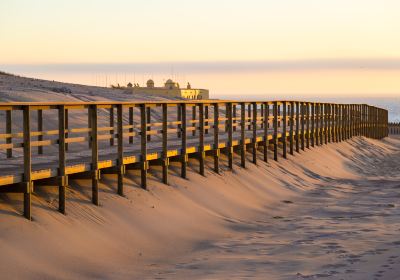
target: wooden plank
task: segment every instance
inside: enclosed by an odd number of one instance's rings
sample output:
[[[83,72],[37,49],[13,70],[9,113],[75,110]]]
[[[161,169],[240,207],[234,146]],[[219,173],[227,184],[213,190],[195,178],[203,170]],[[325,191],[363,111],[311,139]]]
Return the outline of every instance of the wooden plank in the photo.
[[[278,102],[274,102],[273,105],[273,131],[274,129],[273,137],[274,155],[274,160],[277,161],[278,161]]]
[[[228,160],[228,165],[229,169],[233,170],[233,140],[232,113],[232,103],[228,102],[229,103],[225,103],[226,113],[228,119],[226,123],[227,124],[228,140],[227,152]]]
[[[269,138],[268,132],[269,126],[269,105],[266,101],[264,104],[264,116],[263,114],[264,120],[263,119],[264,125],[263,127],[264,129],[263,150],[263,157],[264,162],[268,162],[268,156]]]
[[[32,181],[32,172],[31,168],[32,163],[31,152],[31,136],[30,113],[30,109],[29,104],[23,107],[23,135],[24,144],[23,148],[24,166],[24,180],[26,187],[24,194],[24,217],[31,221],[31,203]]]
[[[143,189],[147,189],[147,171],[148,167],[147,156],[147,139],[148,141],[147,132],[148,126],[146,125],[149,120],[148,116],[150,111],[146,108],[146,104],[141,104],[140,108],[141,118],[140,116],[141,128],[141,180],[141,186]]]
[[[162,131],[163,131],[162,136],[162,156],[163,154],[162,175],[163,176],[162,180],[164,184],[168,184],[168,166],[169,162],[168,155],[168,124],[167,126],[168,120],[168,108],[167,104],[163,104],[162,107],[162,124],[163,122]]]
[[[129,144],[133,144],[133,132],[134,134],[133,126],[134,116],[133,107],[129,107],[129,124],[131,127],[129,129],[130,136],[129,137]]]
[[[186,169],[187,167],[187,159],[188,161],[187,152],[187,128],[186,123],[187,119],[186,114],[186,106],[185,102],[180,104],[180,109],[181,113],[180,115],[182,124],[181,125],[181,133],[180,138],[181,136],[181,177],[186,179],[187,177]]]
[[[12,110],[7,110],[6,113],[6,133],[10,135],[11,133],[12,135]],[[12,158],[13,151],[12,148],[8,148],[6,154],[7,158]],[[6,144],[12,144],[12,137],[8,137],[10,138],[6,138]],[[11,145],[10,147],[12,147]]]
[[[151,133],[150,135],[151,129],[151,108],[150,106],[146,106],[146,110],[147,118],[146,122],[147,132],[147,141],[151,141]]]
[[[306,123],[306,131],[305,135],[306,139],[306,148],[309,149],[310,147],[310,104],[307,102],[303,104],[305,104]]]
[[[300,137],[300,104],[299,102],[295,102],[296,106],[296,123],[295,140],[296,152],[299,153],[300,151],[300,141],[299,143]]]
[[[245,132],[245,126],[246,120],[245,122],[246,114],[245,116],[246,110],[246,105],[243,101],[241,104],[241,124],[240,122],[241,128],[241,142],[240,140],[241,146],[241,165],[244,169],[246,165],[246,160],[245,162],[246,156],[246,151]]]
[[[124,186],[123,177],[125,173],[124,156],[124,139],[123,118],[123,107],[121,104],[117,105],[117,130],[118,136],[117,134],[118,156],[118,167],[117,178],[118,182],[117,187],[117,193],[121,196],[125,195],[124,194]]]
[[[294,153],[294,102],[289,102],[290,106],[289,119],[289,151],[290,155],[293,155]]]
[[[112,105],[109,109],[109,125],[111,129],[109,131],[110,136],[109,140],[110,146],[114,146],[114,108]],[[97,130],[100,131],[100,129]]]
[[[43,111],[41,110],[37,110],[37,114],[38,128],[38,132],[43,132]],[[44,146],[40,145],[38,147],[38,154],[41,155],[43,154],[43,147]],[[41,134],[37,137],[38,142],[43,141],[43,135]]]
[[[252,160],[253,164],[257,164],[257,110],[258,112],[257,104],[258,103],[254,102],[252,104],[253,115],[252,124],[253,131],[252,140]]]
[[[283,158],[286,159],[287,157],[287,119],[287,104],[285,100],[283,103],[282,101],[282,113],[283,117],[282,122],[282,140]]]
[[[58,159],[58,175],[62,178],[58,186],[59,196],[59,212],[65,215],[66,195],[66,190],[68,182],[67,180],[66,171],[67,160],[66,155],[66,110],[64,105],[61,105],[58,109],[58,121],[59,119],[58,128],[59,132],[58,141],[59,150]]]
[[[198,156],[199,160],[199,166],[200,170],[199,171],[200,175],[204,176],[205,174],[204,162],[205,162],[204,142],[204,116],[204,104],[200,103],[199,106],[199,144],[198,148],[199,154]]]
[[[218,174],[219,174],[219,158],[220,154],[219,145],[219,104],[215,102],[214,107],[214,152],[214,172]]]
[[[98,148],[98,110],[97,105],[91,105],[88,110],[89,110],[89,115],[90,121],[89,121],[91,128],[91,138],[90,143],[92,154],[91,171],[92,169],[92,204],[99,206],[98,191],[98,181],[100,176],[99,168],[98,163],[99,165]]]
[[[301,121],[301,133],[300,138],[301,150],[305,151],[305,109],[304,102],[301,102],[300,105],[300,111],[301,117],[300,115]]]

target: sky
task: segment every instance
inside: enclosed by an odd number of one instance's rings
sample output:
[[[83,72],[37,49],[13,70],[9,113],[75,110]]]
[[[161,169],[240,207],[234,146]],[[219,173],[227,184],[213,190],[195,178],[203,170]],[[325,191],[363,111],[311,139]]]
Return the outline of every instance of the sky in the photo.
[[[150,76],[159,83],[171,76],[183,83],[190,81],[199,87],[206,87],[218,95],[268,94],[289,95],[320,95],[397,96],[400,92],[400,18],[400,0],[245,0],[212,0],[193,1],[189,0],[149,0],[145,1],[127,0],[0,0],[0,68],[19,74],[65,81],[102,85],[134,79],[141,83]]]

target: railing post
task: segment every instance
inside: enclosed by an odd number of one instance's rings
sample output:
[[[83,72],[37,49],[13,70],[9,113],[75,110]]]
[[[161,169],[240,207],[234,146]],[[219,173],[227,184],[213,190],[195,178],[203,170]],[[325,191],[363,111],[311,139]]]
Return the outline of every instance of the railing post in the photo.
[[[309,149],[310,147],[310,105],[307,101],[305,104],[306,112],[306,148]]]
[[[246,106],[244,102],[242,102],[241,105],[241,167],[245,168],[246,151],[245,134],[245,130],[246,116],[245,111],[246,113]]]
[[[227,146],[228,154],[228,163],[229,169],[233,169],[233,139],[232,120],[232,103],[226,103],[227,118],[228,118],[227,122],[228,142],[228,148]]]
[[[196,119],[196,104],[193,104],[192,109],[192,125],[193,129],[192,132],[192,136],[195,136],[196,134],[196,121],[195,123]]]
[[[179,104],[177,104],[177,119],[178,123],[177,128],[178,129],[177,136],[179,138],[181,138],[182,132],[182,106]]]
[[[208,104],[204,106],[204,111],[205,109],[204,113],[205,123],[204,122],[205,128],[205,134],[207,135],[209,132],[208,125],[209,127],[209,106]]]
[[[296,152],[299,153],[300,151],[300,145],[299,141],[300,133],[300,107],[299,102],[295,102],[296,104],[296,127],[295,136]]]
[[[134,131],[133,126],[134,122],[134,118],[133,107],[129,107],[129,134],[130,132],[129,140],[129,144],[133,144],[133,136],[130,134],[133,134]]]
[[[237,115],[237,106],[235,103],[233,106],[233,130],[234,132],[237,131],[237,119],[236,121]]]
[[[315,103],[311,103],[311,146],[314,147],[315,147]]]
[[[204,176],[205,175],[204,164],[205,160],[204,143],[204,105],[205,104],[201,103],[199,105],[199,149],[198,147],[199,155],[199,161],[200,175]]]
[[[59,132],[59,137],[58,141],[59,149],[59,160],[58,158],[59,164],[58,173],[59,177],[58,182],[59,182],[58,186],[59,190],[59,212],[65,215],[66,194],[66,190],[68,183],[68,178],[66,174],[66,124],[66,110],[64,105],[60,105],[58,109],[58,116],[59,122],[58,126]]]
[[[118,148],[118,175],[117,173],[118,179],[118,194],[122,196],[123,196],[124,192],[123,183],[123,177],[125,173],[124,156],[124,141],[123,116],[123,106],[122,104],[118,104],[117,109],[117,130],[118,136],[117,140]]]
[[[147,133],[148,129],[148,121],[149,111],[147,106],[146,108],[146,104],[140,104],[140,112],[141,134],[141,167],[140,165],[141,171],[141,185],[142,189],[147,189],[147,173],[148,169],[147,152],[147,143],[148,137]]]
[[[255,102],[251,105],[253,105],[253,109],[252,126],[253,130],[252,141],[252,154],[253,160],[252,158],[253,164],[257,164],[257,103]]]
[[[65,109],[65,128],[66,132],[65,135],[65,139],[68,139],[69,135],[68,131],[69,129],[69,110],[67,109]],[[66,153],[69,149],[69,144],[67,143],[66,142],[65,147]]]
[[[277,161],[278,161],[278,102],[275,101],[273,104],[273,124],[274,132],[273,137],[274,155],[274,160]]]
[[[30,115],[30,108],[28,104],[23,107],[23,138],[24,142],[23,145],[24,167],[24,183],[26,187],[24,190],[24,215],[27,219],[31,220],[31,194],[33,185],[31,175],[32,177],[31,170],[31,165],[32,161],[31,156],[31,138]]]
[[[163,102],[162,107],[162,150],[163,148],[162,155],[162,170],[163,182],[164,184],[168,184],[168,168],[169,164],[168,151],[168,128],[167,124],[168,120],[168,104]]]
[[[328,110],[326,102],[323,106],[324,110],[323,118],[324,132],[325,145],[329,144],[328,143]]]
[[[8,134],[7,138],[6,139],[6,144],[12,144],[12,135],[11,137],[12,131],[12,110],[7,110],[6,113],[6,134]],[[13,151],[12,147],[10,148],[8,148],[6,152],[7,154],[7,158],[12,158],[12,155]]]
[[[147,133],[147,141],[151,141],[151,133],[150,135],[151,127],[151,107],[146,107],[147,121],[146,119]]]
[[[181,177],[185,179],[187,178],[186,170],[187,166],[188,157],[187,152],[187,134],[186,115],[186,105],[185,103],[181,103],[181,153]]]
[[[215,173],[219,174],[219,158],[220,154],[219,143],[219,105],[220,104],[216,103],[214,105],[214,169]]]
[[[282,118],[283,116],[282,125],[282,134],[283,154],[283,158],[286,159],[287,157],[287,137],[286,133],[287,129],[287,104],[285,100],[282,104]]]
[[[38,141],[43,141],[43,111],[41,110],[37,110],[38,129],[38,131],[40,134],[38,136]],[[41,143],[40,143],[38,147],[38,154],[41,155],[43,154],[43,147]]]
[[[319,113],[319,103],[315,103],[315,138],[316,146],[319,146],[319,138],[320,134],[319,125],[320,118]]]
[[[110,129],[109,133],[111,136],[110,140],[109,143],[110,141],[110,146],[114,146],[114,109],[112,104],[111,107],[109,110],[109,123]]]
[[[268,153],[269,141],[268,137],[269,121],[269,105],[266,101],[264,104],[264,113],[263,117],[264,127],[264,134],[263,151],[264,161],[267,162],[268,162]]]
[[[98,118],[97,105],[90,105],[89,108],[90,121],[91,129],[91,141],[90,141],[92,152],[92,203],[95,205],[99,205],[98,196],[98,182],[100,178],[100,172],[98,169]]]
[[[301,143],[301,150],[305,151],[305,109],[304,102],[302,102],[300,103],[301,121],[301,139],[300,137]]]
[[[290,155],[293,155],[294,153],[294,117],[294,102],[290,102],[290,114],[289,121],[290,119],[289,132],[289,151]]]

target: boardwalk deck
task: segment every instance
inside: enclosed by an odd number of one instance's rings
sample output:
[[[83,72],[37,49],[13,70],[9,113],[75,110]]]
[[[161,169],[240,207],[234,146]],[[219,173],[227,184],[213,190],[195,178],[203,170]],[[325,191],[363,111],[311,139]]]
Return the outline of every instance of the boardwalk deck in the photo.
[[[68,185],[68,177],[75,174],[83,175],[92,180],[92,202],[98,205],[98,184],[101,172],[117,174],[118,178],[117,194],[123,195],[123,178],[126,168],[135,168],[141,170],[141,187],[147,188],[147,174],[150,164],[158,164],[162,166],[163,176],[162,181],[168,184],[168,167],[170,159],[181,162],[181,176],[186,178],[186,169],[189,155],[199,160],[199,173],[204,175],[204,160],[207,155],[214,157],[214,171],[219,173],[219,158],[221,152],[227,155],[229,168],[233,168],[233,159],[236,152],[241,159],[241,166],[246,167],[246,152],[250,149],[253,163],[257,163],[257,151],[262,146],[264,162],[268,160],[268,149],[274,152],[274,160],[278,160],[280,154],[283,158],[311,147],[342,141],[359,135],[379,139],[388,136],[387,110],[363,104],[340,104],[291,101],[257,101],[247,102],[206,100],[208,101],[130,103],[126,102],[68,103],[0,103],[0,111],[5,112],[4,133],[0,135],[0,152],[0,192],[19,192],[24,194],[24,214],[26,218],[31,219],[30,201],[34,183],[53,184],[59,188],[59,211],[65,213],[66,189]]]

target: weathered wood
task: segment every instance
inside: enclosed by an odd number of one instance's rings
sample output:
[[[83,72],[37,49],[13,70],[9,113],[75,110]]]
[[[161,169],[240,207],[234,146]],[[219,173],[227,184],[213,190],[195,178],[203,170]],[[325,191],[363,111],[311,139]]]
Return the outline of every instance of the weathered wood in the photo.
[[[58,174],[61,179],[58,185],[59,197],[59,212],[65,214],[66,194],[66,190],[68,182],[68,178],[66,175],[66,145],[66,110],[64,105],[61,105],[58,110],[58,117],[59,139],[58,143],[59,149],[59,157],[58,162],[59,160]]]
[[[233,134],[232,123],[233,125],[232,118],[232,103],[226,103],[225,106],[227,114],[227,124],[228,142],[227,151],[228,161],[228,165],[229,169],[233,170]]]
[[[68,134],[69,128],[69,111],[66,107],[65,109],[65,105],[64,104],[65,112],[65,131],[66,129],[65,138],[66,143],[65,145],[65,149],[67,153],[69,149],[69,146],[68,141],[67,141],[69,137],[69,132]]]
[[[252,137],[252,160],[253,164],[257,164],[257,103],[255,102],[253,102],[252,107],[253,107],[252,126],[253,130]]]
[[[282,102],[282,141],[282,146],[283,158],[286,159],[287,157],[287,139],[286,135],[287,131],[287,104],[284,100],[284,102]]]
[[[114,108],[112,105],[111,108],[109,110],[109,126],[113,129],[110,129],[109,133],[111,137],[109,140],[110,146],[114,146]]]
[[[300,135],[300,106],[299,102],[295,102],[296,108],[296,125],[295,138],[296,152],[299,153],[300,151],[300,143],[299,139]]]
[[[273,137],[274,155],[274,160],[277,161],[278,161],[278,102],[274,102],[273,105],[273,131],[274,129]]]
[[[246,156],[246,152],[245,133],[245,126],[246,120],[245,122],[246,116],[245,114],[246,110],[246,106],[244,102],[241,103],[241,138],[240,142],[241,148],[241,167],[244,168],[246,167],[246,160],[245,162]]]
[[[306,148],[309,149],[310,147],[310,104],[307,102],[303,104],[305,104],[306,123],[306,131],[305,135],[306,141]]]
[[[146,106],[146,114],[147,118],[146,122],[147,130],[146,128],[147,132],[147,141],[151,141],[151,132],[150,134],[151,130],[151,108],[150,106]]]
[[[118,164],[117,181],[118,179],[117,193],[122,196],[124,195],[124,190],[123,179],[125,172],[125,166],[123,161],[124,157],[124,139],[123,118],[123,106],[121,105],[117,105],[117,131],[118,159]]]
[[[205,174],[205,161],[204,142],[204,133],[205,135],[204,126],[204,104],[200,103],[199,106],[199,148],[198,146],[199,154],[199,166],[200,170],[199,171],[200,175],[204,176]]]
[[[43,110],[37,110],[37,114],[38,128],[38,132],[42,133],[43,131]],[[43,154],[43,146],[38,146],[38,154],[41,155]],[[37,140],[39,141],[43,141],[43,134],[39,134]]]
[[[214,169],[215,173],[219,174],[219,158],[220,154],[219,143],[219,104],[215,102],[214,107],[214,152]]]
[[[268,153],[269,141],[268,137],[269,123],[269,105],[266,101],[264,104],[264,116],[263,114],[264,122],[264,132],[263,151],[264,161],[267,162],[268,162]]]
[[[195,105],[193,106],[192,107],[192,120],[195,121],[196,119],[196,114],[197,116],[196,109],[196,105]],[[193,122],[192,125],[193,129],[192,132],[192,136],[195,136],[196,134],[196,122]]]
[[[315,103],[311,103],[311,147],[315,147],[315,116]]]
[[[305,109],[304,102],[301,102],[300,104],[301,122],[301,133],[300,138],[301,142],[301,150],[305,151]]]
[[[148,121],[149,111],[147,106],[146,108],[146,104],[142,104],[140,105],[141,123],[141,160],[140,164],[141,180],[141,186],[143,189],[147,189],[147,172],[148,168],[147,155],[147,144],[148,136],[147,138],[148,126]]]
[[[92,154],[92,168],[91,166],[92,172],[92,204],[99,206],[98,191],[98,185],[100,177],[100,171],[98,167],[99,158],[98,151],[98,112],[97,105],[91,105],[89,108],[90,121],[91,129],[91,138],[90,142]]]
[[[133,127],[134,121],[134,114],[133,107],[129,107],[129,123],[130,129],[129,127],[129,132],[131,135],[134,131]],[[133,136],[129,136],[129,144],[133,144]]]
[[[12,134],[12,110],[7,110],[6,113],[6,134]],[[7,158],[12,158],[13,153],[13,149],[12,148],[8,148],[6,152]],[[12,144],[12,137],[7,137],[6,140],[6,144]]]
[[[24,217],[31,221],[31,195],[33,183],[32,182],[32,172],[31,168],[32,163],[31,150],[31,137],[30,114],[30,108],[28,105],[23,107],[23,136],[24,144],[23,148],[24,164],[24,180],[26,187],[24,194]]]
[[[187,136],[186,115],[186,104],[182,103],[180,107],[181,113],[181,177],[183,178],[187,178],[187,171],[186,173],[188,157],[187,152]]]
[[[320,121],[319,112],[319,104],[317,103],[315,103],[315,140],[316,146],[319,146],[319,139],[320,135],[319,126]]]
[[[209,105],[205,105],[204,108],[204,112],[205,124],[204,122],[205,130],[204,132],[207,136],[209,133],[209,128],[208,130],[209,124]]]
[[[290,102],[290,109],[289,118],[290,122],[289,127],[289,151],[290,155],[293,155],[294,153],[294,102]]]
[[[163,104],[162,107],[162,124],[163,122],[162,131],[162,162],[163,160],[162,169],[162,174],[163,178],[162,179],[164,184],[168,184],[168,168],[169,164],[168,153],[168,124],[167,126],[168,118],[168,108],[167,104]]]

